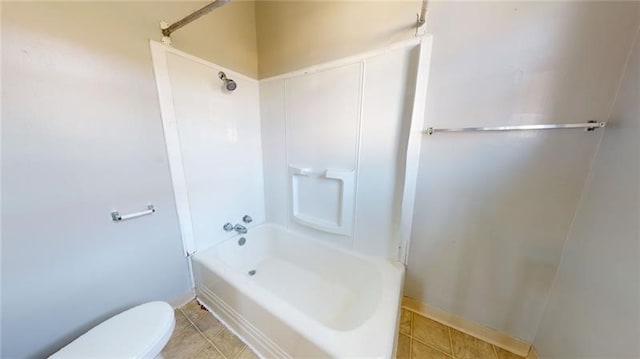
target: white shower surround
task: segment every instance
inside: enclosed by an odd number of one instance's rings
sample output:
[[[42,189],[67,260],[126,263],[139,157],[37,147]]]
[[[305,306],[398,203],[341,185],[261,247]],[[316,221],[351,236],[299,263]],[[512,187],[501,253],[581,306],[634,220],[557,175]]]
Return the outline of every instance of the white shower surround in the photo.
[[[198,298],[264,357],[314,356],[391,358],[404,274],[404,253],[410,228],[424,109],[431,39],[427,37],[400,43],[382,50],[259,81],[250,78],[152,41],[151,45],[176,201],[186,255],[193,257],[194,282]],[[339,219],[333,228],[313,220],[309,223],[295,213],[293,176],[339,180]],[[250,226],[246,246],[238,246],[234,232],[223,232],[222,225],[227,221],[237,223],[245,212],[256,219]],[[317,91],[308,101],[322,104],[309,110],[303,100],[301,108],[290,107],[286,101],[306,91]],[[221,70],[238,83],[238,89],[232,93],[221,91],[216,74]],[[308,122],[301,128],[308,138],[294,137],[299,147],[292,140],[296,121]],[[350,97],[350,110],[333,109],[334,102],[339,102]],[[351,130],[331,134],[336,126],[351,126]],[[344,76],[351,76],[351,85],[339,87]],[[338,121],[325,111],[327,107],[338,112]],[[306,196],[325,196],[312,188]],[[328,101],[322,96],[329,91],[336,91]],[[249,267],[258,271],[254,277],[248,274]],[[320,126],[310,133],[305,126]],[[302,159],[300,164],[292,163],[292,159]],[[226,139],[219,135],[226,131]]]
[[[175,197],[185,251],[189,255],[200,249],[209,247],[233,235],[221,229],[226,221],[238,221],[245,213],[254,216],[254,226],[267,220],[366,255],[380,256],[404,262],[411,224],[424,112],[424,102],[432,39],[428,36],[398,43],[381,50],[350,57],[258,81],[217,65],[154,41],[150,41]],[[291,82],[314,76],[325,78],[333,72],[349,67],[357,69],[357,104],[352,112],[356,114],[353,146],[352,160],[333,166],[335,160],[341,161],[345,151],[327,159],[320,168],[306,168],[290,162],[291,122],[285,89]],[[354,182],[352,226],[346,230],[324,231],[318,226],[308,226],[293,216],[291,172],[296,172],[296,166],[321,178],[333,173],[344,182]],[[219,145],[204,148],[213,157],[208,168],[189,169],[189,155],[198,156],[192,163],[205,163],[208,158],[194,150],[184,151],[178,120],[181,116],[191,118],[205,117],[211,133],[232,131],[240,146]],[[202,81],[197,85],[211,92],[211,99],[201,96],[203,101],[209,101],[208,107],[202,106],[203,115],[190,107],[198,103],[191,98],[199,93],[189,88],[187,106],[176,100],[175,85],[189,81]],[[215,93],[218,71],[223,71],[238,83],[238,89],[231,93]],[[187,63],[200,68],[200,72],[192,70],[191,79],[180,79],[185,75],[170,75],[170,61]],[[194,212],[194,203],[204,196],[208,198]],[[340,91],[341,82],[329,79],[334,89]],[[330,133],[325,135],[325,142],[335,145]],[[217,186],[200,186],[204,178]],[[190,138],[182,140],[184,146],[194,146]],[[188,185],[190,175],[199,187]],[[249,113],[238,120],[238,113]],[[232,186],[243,190],[228,191]],[[317,132],[311,136],[323,136]],[[352,170],[354,176],[346,176]]]
[[[233,235],[222,230],[223,223],[240,220],[244,214],[251,214],[257,224],[264,221],[264,191],[263,186],[258,81],[151,40],[150,44],[159,96],[162,119],[177,210],[185,252],[187,256]],[[231,93],[222,90],[222,83],[217,77],[219,71],[223,71],[238,84],[238,89]],[[236,187],[238,191],[229,191],[229,187]]]

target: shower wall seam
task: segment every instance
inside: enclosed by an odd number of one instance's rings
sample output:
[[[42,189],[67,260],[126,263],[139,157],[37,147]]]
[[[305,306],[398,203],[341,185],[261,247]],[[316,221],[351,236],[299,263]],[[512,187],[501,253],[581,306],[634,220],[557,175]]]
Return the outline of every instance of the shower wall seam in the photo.
[[[354,188],[354,203],[352,216],[353,220],[352,226],[353,229],[351,237],[351,248],[355,250],[356,244],[356,234],[358,230],[357,224],[358,222],[357,216],[358,202],[358,193],[359,183],[361,178],[360,173],[360,157],[362,142],[362,133],[364,105],[365,81],[366,60],[362,60],[360,63],[360,73],[359,86],[360,88],[358,122],[358,131],[356,147],[356,158],[355,168],[356,178]]]
[[[292,203],[293,199],[290,189],[293,184],[291,176],[290,177],[288,173],[289,155],[289,145],[287,140],[288,136],[288,120],[286,108],[287,108],[287,82],[286,78],[283,82],[282,90],[283,102],[282,100],[283,106],[282,110],[283,118],[284,137],[285,151],[285,157],[284,166],[283,170],[285,174],[285,179],[284,183],[286,188],[284,189],[287,197],[286,206],[287,214],[286,212],[287,223],[284,224],[286,228],[290,229],[290,224],[293,220],[293,207]]]

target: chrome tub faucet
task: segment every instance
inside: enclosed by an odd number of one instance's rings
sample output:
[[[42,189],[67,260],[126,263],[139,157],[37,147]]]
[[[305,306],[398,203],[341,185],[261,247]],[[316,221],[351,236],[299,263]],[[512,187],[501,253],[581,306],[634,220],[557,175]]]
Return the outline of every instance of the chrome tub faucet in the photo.
[[[226,223],[223,227],[224,230],[228,232],[235,231],[240,234],[244,234],[247,233],[248,229],[244,226],[240,224],[236,224],[234,227],[234,225],[230,223]]]
[[[233,225],[232,223],[228,222],[224,224],[223,229],[228,232],[235,231],[240,234],[244,234],[247,233],[248,229],[243,225],[239,224]],[[242,219],[243,222],[247,224],[251,223],[253,220],[249,215],[245,215]]]
[[[233,229],[234,230],[238,233],[240,234],[244,234],[248,231],[246,227],[240,224],[236,224]]]

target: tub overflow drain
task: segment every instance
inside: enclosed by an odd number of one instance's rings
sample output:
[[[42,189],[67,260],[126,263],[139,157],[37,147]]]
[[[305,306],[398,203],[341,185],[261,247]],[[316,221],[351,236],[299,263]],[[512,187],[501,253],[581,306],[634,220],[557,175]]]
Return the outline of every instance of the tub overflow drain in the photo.
[[[247,273],[251,276],[252,276],[256,274],[256,270],[251,270]]]

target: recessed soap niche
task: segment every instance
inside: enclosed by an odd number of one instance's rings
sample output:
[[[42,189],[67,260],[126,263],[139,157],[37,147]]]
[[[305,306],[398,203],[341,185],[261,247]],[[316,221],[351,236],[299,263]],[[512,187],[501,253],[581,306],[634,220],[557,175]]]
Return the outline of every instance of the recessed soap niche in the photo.
[[[355,191],[355,171],[351,170],[328,169],[323,171],[313,171],[313,169],[290,166],[289,170],[291,191],[291,204],[293,220],[301,224],[318,230],[341,235],[352,235]]]
[[[358,147],[361,115],[362,79],[363,64],[359,62],[311,74],[295,77],[285,80],[286,114],[286,135],[291,219],[297,223],[318,230],[338,235],[351,236],[353,228],[355,185],[358,157]]]

